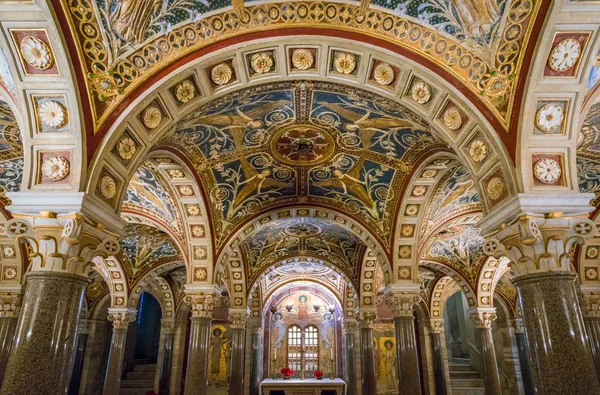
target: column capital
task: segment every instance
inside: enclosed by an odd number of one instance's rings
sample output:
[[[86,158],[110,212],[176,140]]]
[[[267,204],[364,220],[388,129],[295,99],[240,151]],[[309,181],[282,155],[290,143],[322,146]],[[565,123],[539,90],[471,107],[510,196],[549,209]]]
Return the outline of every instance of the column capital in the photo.
[[[161,327],[163,331],[166,335],[172,335],[175,333],[176,327],[176,323],[174,319],[161,319]]]
[[[108,319],[113,322],[113,329],[127,329],[130,323],[135,321],[137,313],[137,310],[132,308],[108,308]]]
[[[513,328],[514,333],[525,333],[525,330],[523,321],[522,317],[513,317],[515,318],[509,320],[509,326]]]
[[[18,317],[22,301],[22,293],[0,293],[0,318],[9,318]]]
[[[387,287],[384,291],[385,295],[384,302],[392,311],[396,317],[413,317],[413,310],[415,305],[419,302],[420,296],[419,297],[420,289],[419,284],[412,284],[408,287],[398,284],[394,284]]]
[[[247,326],[247,330],[251,332],[249,333],[262,335],[263,333],[262,321],[261,319],[256,317],[253,317],[248,319]]]
[[[431,333],[440,334],[444,332],[444,320],[440,318],[430,318],[429,321],[428,326],[429,330]]]
[[[212,317],[213,308],[220,306],[221,302],[219,297],[220,291],[217,287],[212,285],[208,286],[194,286],[186,285],[185,287],[186,297],[185,302],[191,305],[192,309],[192,317],[201,317],[208,318]]]
[[[51,212],[41,212],[37,215],[17,217],[8,221],[5,226],[5,232],[8,237],[28,243],[30,252],[31,272],[51,271],[81,275],[87,278],[87,268],[93,258],[99,256],[106,257],[117,254],[121,248],[114,234],[107,231],[102,224],[94,222],[81,213],[59,214]]]
[[[90,320],[85,318],[81,318],[79,321],[78,330],[78,334],[89,334],[92,326],[93,324],[93,320]]]
[[[345,318],[343,324],[343,329],[345,334],[354,334],[356,333],[357,325],[358,325],[357,321],[353,319]]]
[[[376,310],[368,310],[364,311],[359,311],[358,316],[357,318],[361,329],[366,328],[372,328],[372,326],[373,322],[377,319],[377,315]]]
[[[586,218],[576,217],[564,217],[559,211],[539,216],[522,214],[510,221],[499,226],[497,230],[488,235],[482,249],[486,254],[498,258],[504,256],[508,257],[517,276],[554,271],[571,271],[571,266],[573,246],[583,244],[586,240],[595,236],[597,229],[593,221]]]
[[[488,329],[492,327],[492,322],[496,320],[497,317],[496,312],[496,308],[475,308],[469,310],[469,318],[476,327],[480,329]]]
[[[234,329],[243,329],[245,328],[249,318],[249,313],[248,309],[237,309],[229,308],[229,319],[231,322],[231,327]]]
[[[592,292],[583,292],[579,294],[581,310],[584,318],[600,318],[600,293]]]

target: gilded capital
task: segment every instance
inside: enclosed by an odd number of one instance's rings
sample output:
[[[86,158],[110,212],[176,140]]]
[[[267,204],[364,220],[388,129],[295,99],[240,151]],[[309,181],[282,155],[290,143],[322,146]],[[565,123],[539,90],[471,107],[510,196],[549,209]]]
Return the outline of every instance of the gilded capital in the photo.
[[[241,329],[245,328],[249,318],[249,313],[247,309],[229,309],[229,319],[231,323],[231,327],[235,329]]]
[[[127,308],[108,308],[108,318],[113,324],[113,329],[127,329],[130,323],[134,322],[136,318],[137,313],[137,309]]]
[[[361,329],[364,328],[372,328],[373,321],[374,322],[377,318],[377,316],[376,311],[360,311],[358,315],[358,319]]]
[[[192,308],[192,317],[211,317],[213,311],[215,307],[220,306],[221,302],[220,298],[214,294],[211,293],[207,294],[201,293],[196,294],[189,294],[185,301],[189,302]]]
[[[512,267],[518,276],[553,271],[570,271],[573,257],[573,246],[582,244],[596,234],[597,228],[593,221],[583,218],[562,217],[559,213],[550,213],[543,216],[520,215],[512,221],[502,225],[493,233],[488,236],[483,248],[485,254],[498,258],[505,256],[509,258]]]
[[[5,232],[8,237],[27,243],[30,251],[31,271],[51,271],[82,275],[87,277],[87,267],[96,256],[106,257],[117,254],[120,249],[118,241],[113,234],[109,234],[102,225],[93,223],[82,214],[57,215],[49,212],[43,212],[38,216],[11,219],[6,223]]]
[[[345,334],[356,334],[357,324],[356,320],[349,319],[345,319],[343,323],[343,329]]]
[[[525,333],[525,330],[523,321],[522,317],[516,317],[513,319],[509,320],[509,324],[513,329],[514,333]]]
[[[496,320],[497,316],[495,312],[496,308],[486,309],[481,308],[477,308],[469,311],[469,318],[474,325],[478,328],[483,329],[488,329],[492,327],[492,322]]]
[[[390,308],[396,317],[413,317],[413,311],[414,307],[419,301],[419,292],[394,292],[385,296],[384,300],[386,305]]]
[[[18,317],[21,305],[22,299],[22,295],[19,293],[0,293],[0,318]]]
[[[166,335],[172,335],[175,333],[176,327],[176,323],[174,319],[164,320],[165,319],[161,320],[161,328]]]
[[[444,332],[444,320],[442,319],[431,319],[430,318],[428,327],[430,332],[433,333],[440,334]]]
[[[600,293],[592,292],[587,292],[579,294],[580,304],[582,313],[585,318],[600,318]]]

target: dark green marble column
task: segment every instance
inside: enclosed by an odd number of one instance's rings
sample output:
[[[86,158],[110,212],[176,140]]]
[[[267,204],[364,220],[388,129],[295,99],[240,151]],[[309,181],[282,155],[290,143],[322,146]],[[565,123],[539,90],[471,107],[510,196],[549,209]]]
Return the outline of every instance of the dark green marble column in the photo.
[[[113,332],[111,341],[109,358],[105,378],[103,395],[111,395],[119,393],[123,366],[123,361],[125,353],[125,346],[128,328],[131,322],[135,321],[137,311],[135,309],[119,308],[109,308],[108,317],[113,324]]]
[[[376,317],[376,313],[372,312],[362,313],[361,312],[360,317],[361,356],[362,366],[361,364],[362,380],[362,395],[377,395],[377,388],[376,371],[373,338],[373,330],[372,325]]]

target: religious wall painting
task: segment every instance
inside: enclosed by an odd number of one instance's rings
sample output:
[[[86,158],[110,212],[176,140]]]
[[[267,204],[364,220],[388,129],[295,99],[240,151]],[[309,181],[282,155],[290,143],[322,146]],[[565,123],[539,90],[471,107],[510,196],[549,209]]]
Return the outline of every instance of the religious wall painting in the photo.
[[[124,262],[131,277],[137,277],[144,267],[151,267],[164,262],[175,260],[181,256],[170,236],[166,233],[156,228],[145,225],[131,225],[127,231],[127,236],[120,240],[121,253],[121,257]]]
[[[24,159],[23,146],[19,128],[15,117],[7,103],[0,101],[0,206],[10,204],[9,200],[6,196],[6,192],[14,192],[19,191],[23,175]]]
[[[373,336],[377,386],[377,394],[398,394],[397,360],[396,341],[393,323],[386,323],[376,322],[373,326]]]
[[[588,77],[588,83],[587,85],[588,89],[593,90],[600,81],[600,50],[593,59],[593,64],[592,68]]]
[[[486,257],[482,250],[485,239],[480,235],[480,230],[474,226],[468,225],[451,226],[439,232],[433,237],[433,241],[426,255],[426,259],[434,260],[445,263],[452,267],[459,269],[476,270]]]
[[[600,102],[591,107],[584,121],[577,140],[577,169],[579,188],[580,192],[591,192],[597,194],[592,203],[593,205],[597,205],[600,194],[600,112]]]
[[[92,306],[95,301],[100,297],[104,295],[108,290],[108,286],[102,275],[96,270],[90,269],[87,276],[91,283],[87,286],[85,294],[87,301],[87,306]]]
[[[218,394],[223,393],[226,395],[229,381],[229,363],[231,356],[231,341],[232,335],[230,326],[226,323],[216,323],[211,326],[208,354],[208,383],[209,393],[213,393]]]
[[[5,87],[10,94],[14,96],[16,92],[15,81],[9,64],[6,55],[2,49],[0,49],[0,85]]]

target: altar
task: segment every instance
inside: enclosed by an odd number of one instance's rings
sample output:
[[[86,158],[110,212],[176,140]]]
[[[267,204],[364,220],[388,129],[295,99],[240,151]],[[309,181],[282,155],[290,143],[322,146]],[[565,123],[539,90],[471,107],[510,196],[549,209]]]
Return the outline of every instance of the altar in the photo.
[[[299,379],[291,379],[287,380],[279,379],[278,380],[268,379],[263,380],[259,387],[261,395],[270,395],[271,391],[284,391],[285,395],[321,395],[322,391],[335,391],[336,395],[345,395],[346,389],[346,383],[341,379],[337,378],[332,380],[327,378],[321,380],[313,379],[307,379],[303,380]]]

